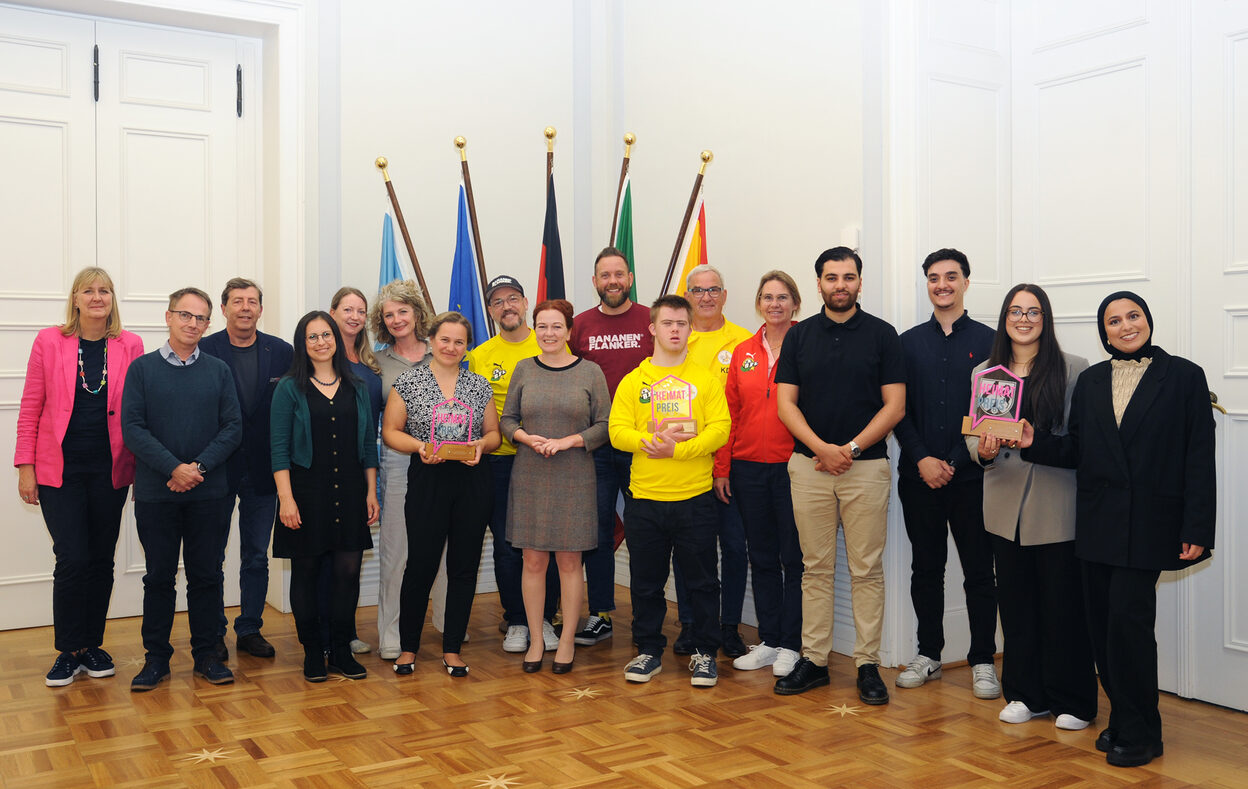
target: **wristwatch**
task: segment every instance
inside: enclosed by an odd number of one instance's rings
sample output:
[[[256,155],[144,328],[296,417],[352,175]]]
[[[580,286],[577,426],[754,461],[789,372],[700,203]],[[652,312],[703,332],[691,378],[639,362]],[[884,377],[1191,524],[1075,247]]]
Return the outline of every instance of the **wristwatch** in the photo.
[[[208,469],[201,461],[195,461],[195,465],[198,471],[201,475],[205,475],[208,473]]]
[[[862,451],[855,441],[851,440],[848,445],[853,459],[857,459],[860,455]]]

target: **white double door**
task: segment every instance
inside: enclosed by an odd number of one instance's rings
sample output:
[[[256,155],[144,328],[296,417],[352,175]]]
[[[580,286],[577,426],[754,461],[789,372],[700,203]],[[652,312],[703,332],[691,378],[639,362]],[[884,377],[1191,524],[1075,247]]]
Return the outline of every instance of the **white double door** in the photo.
[[[0,5],[0,267],[0,448],[11,458],[18,410],[31,343],[41,327],[64,322],[66,298],[75,274],[85,266],[100,265],[112,275],[125,327],[141,336],[148,351],[158,348],[168,336],[163,317],[170,291],[193,284],[215,295],[230,276],[256,276],[262,235],[258,211],[261,186],[258,143],[258,78],[243,70],[243,114],[238,111],[239,65],[260,63],[260,44],[257,40],[39,11]],[[6,495],[0,495],[0,518],[5,524],[5,549],[0,552],[0,629],[51,624],[52,549],[39,510],[19,503],[14,472]],[[128,502],[117,549],[111,617],[141,614],[144,558]],[[237,547],[231,543],[225,577],[237,578]],[[226,583],[227,604],[237,603],[237,583]],[[217,310],[210,331],[222,329]]]

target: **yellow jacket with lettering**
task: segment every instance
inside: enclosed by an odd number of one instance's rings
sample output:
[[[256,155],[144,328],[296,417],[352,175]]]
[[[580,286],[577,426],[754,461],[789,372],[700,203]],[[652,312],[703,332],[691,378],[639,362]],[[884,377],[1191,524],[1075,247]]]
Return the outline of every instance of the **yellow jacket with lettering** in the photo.
[[[709,491],[712,486],[713,453],[727,442],[730,425],[730,418],[723,388],[716,375],[702,365],[687,359],[678,367],[658,367],[648,358],[623,378],[616,391],[609,420],[609,433],[613,447],[632,454],[630,491],[634,497],[659,501],[683,501]],[[667,413],[679,416],[685,402],[696,424],[696,437],[676,444],[673,458],[650,458],[641,447],[642,439],[653,439],[651,423],[655,416],[654,385],[671,376],[678,380],[659,385],[669,393],[659,397],[660,404],[669,403],[673,409]],[[693,393],[689,400],[680,395],[682,391]]]

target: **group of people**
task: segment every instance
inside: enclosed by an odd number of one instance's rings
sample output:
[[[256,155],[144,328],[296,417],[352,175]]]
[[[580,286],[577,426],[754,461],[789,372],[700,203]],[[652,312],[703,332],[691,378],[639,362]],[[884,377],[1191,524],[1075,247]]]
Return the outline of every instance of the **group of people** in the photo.
[[[378,652],[400,676],[413,673],[431,597],[444,670],[454,678],[469,675],[463,656],[485,529],[491,528],[504,651],[522,653],[522,671],[539,672],[549,650],[555,674],[572,671],[576,649],[613,637],[617,498],[623,498],[636,655],[624,669],[627,682],[648,682],[662,670],[666,585],[673,570],[681,631],[672,651],[688,658],[692,686],[715,686],[721,650],[739,670],[773,669],[776,694],[791,695],[829,684],[838,529],[843,535],[851,580],[858,693],[867,705],[890,701],[878,668],[885,594],[883,563],[891,473],[886,437],[893,432],[901,448],[898,490],[912,552],[911,596],[918,624],[918,654],[895,679],[901,689],[941,677],[947,534],[952,534],[965,577],[973,693],[982,698],[1006,697],[1000,720],[1015,724],[1052,712],[1060,729],[1084,729],[1097,715],[1097,674],[1111,702],[1111,717],[1096,742],[1112,765],[1141,765],[1162,753],[1154,627],[1158,573],[1207,559],[1214,531],[1213,423],[1201,368],[1153,345],[1149,307],[1136,293],[1111,293],[1098,310],[1098,329],[1111,360],[1095,365],[1060,351],[1047,294],[1027,283],[1008,291],[994,332],[964,311],[970,263],[957,249],[938,249],[922,263],[933,317],[902,334],[858,305],[863,260],[845,246],[823,251],[814,265],[822,309],[799,323],[800,289],[783,270],[762,275],[753,303],[764,323],[754,334],[724,318],[727,288],[720,272],[705,264],[689,272],[683,295],[664,295],[647,308],[629,298],[634,279],[623,252],[608,246],[593,263],[598,305],[579,314],[562,298],[530,306],[515,277],[495,277],[484,296],[500,334],[475,346],[471,323],[455,311],[433,316],[410,281],[385,285],[372,305],[353,287],[299,319],[291,344],[258,331],[263,295],[254,281],[231,279],[220,297],[226,330],[202,338],[214,311],[206,293],[187,287],[169,297],[167,343],[151,354],[123,328],[107,272],[87,268],[75,279],[64,324],[41,331],[33,348],[21,407],[15,460],[22,500],[41,506],[53,541],[56,660],[45,681],[54,687],[116,671],[102,644],[119,523],[127,486],[134,485],[136,525],[145,551],[143,641],[148,655],[131,689],[149,691],[169,676],[177,553],[184,552],[194,673],[212,683],[230,682],[221,566],[233,509],[239,508],[240,613],[234,623],[238,649],[263,658],[276,653],[261,633],[270,534],[274,556],[290,559],[290,598],[308,682],[367,676],[355,655],[370,649],[355,630],[361,560],[379,521]],[[963,435],[973,374],[1000,365],[1022,380],[1022,438]],[[739,631],[749,567],[760,642],[746,646]],[[998,608],[1005,642],[1001,682],[993,663]]]

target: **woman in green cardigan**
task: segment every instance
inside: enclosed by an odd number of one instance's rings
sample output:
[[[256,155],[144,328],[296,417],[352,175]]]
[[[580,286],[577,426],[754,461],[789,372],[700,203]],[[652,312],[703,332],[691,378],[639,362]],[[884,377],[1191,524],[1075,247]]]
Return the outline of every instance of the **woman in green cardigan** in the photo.
[[[352,374],[337,324],[328,313],[313,310],[299,320],[293,340],[293,365],[274,390],[271,415],[272,468],[278,493],[278,522],[273,541],[273,556],[291,559],[290,597],[298,636],[304,648],[304,677],[311,682],[323,682],[330,671],[355,680],[366,676],[366,670],[353,658],[350,648],[363,551],[372,547],[370,528],[381,512],[376,495],[377,447],[367,386]],[[317,621],[317,582],[320,564],[327,556],[332,566],[329,619],[331,643],[323,645]]]

